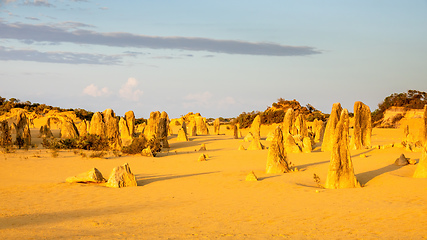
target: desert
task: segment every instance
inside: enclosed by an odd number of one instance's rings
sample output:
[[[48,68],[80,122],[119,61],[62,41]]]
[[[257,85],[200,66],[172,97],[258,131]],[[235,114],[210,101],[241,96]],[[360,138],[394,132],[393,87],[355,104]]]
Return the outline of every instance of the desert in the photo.
[[[322,151],[322,141],[312,141],[311,151],[286,152],[286,138],[297,134],[297,143],[306,144],[299,133],[308,136],[317,122],[309,122],[288,110],[281,123],[261,124],[259,114],[251,128],[240,128],[241,136],[254,136],[250,142],[236,135],[236,128],[225,123],[209,125],[204,118],[196,114],[186,115],[190,124],[186,125],[182,118],[169,120],[166,113],[152,113],[141,135],[164,136],[158,140],[161,146],[152,157],[141,154],[124,154],[117,150],[117,143],[121,139],[117,133],[112,133],[110,149],[101,154],[89,156],[98,150],[52,149],[43,144],[46,138],[40,131],[50,122],[51,139],[73,138],[63,132],[75,116],[66,112],[46,112],[33,119],[30,130],[32,147],[3,149],[0,159],[0,214],[0,239],[7,239],[378,239],[422,239],[427,237],[426,223],[427,203],[427,177],[413,177],[416,170],[425,158],[425,146],[409,145],[408,132],[419,133],[425,132],[425,111],[420,111],[422,116],[408,112],[408,116],[400,119],[400,126],[396,128],[374,128],[357,132],[368,132],[371,138],[368,147],[350,147],[350,139],[360,124],[355,117],[348,117],[347,109],[336,108],[341,117],[333,134],[341,146],[336,154],[329,151]],[[331,162],[342,161],[341,156],[352,163],[351,178],[356,180],[356,186],[328,187]],[[117,171],[118,166],[128,170],[136,184],[109,186],[112,170]],[[100,173],[102,181],[73,181],[66,179],[95,169]],[[7,122],[20,121],[22,112],[32,118],[28,112],[16,109],[2,116]],[[102,118],[119,123],[112,110],[94,115],[93,121],[102,122]],[[119,126],[134,126],[134,117],[129,112]],[[267,171],[270,161],[281,166],[273,171]],[[136,125],[122,137],[129,140],[129,133],[142,128]],[[12,140],[19,132],[16,123],[11,132]],[[395,164],[403,153],[407,163]],[[199,127],[196,134],[189,134],[192,125]],[[102,134],[111,130],[104,124]],[[178,134],[182,134],[185,139],[178,139]],[[255,143],[259,148],[250,148]]]

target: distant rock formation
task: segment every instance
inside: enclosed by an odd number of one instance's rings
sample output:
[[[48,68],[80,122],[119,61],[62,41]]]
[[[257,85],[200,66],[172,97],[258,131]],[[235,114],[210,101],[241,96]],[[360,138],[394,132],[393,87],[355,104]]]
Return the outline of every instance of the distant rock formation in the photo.
[[[162,112],[160,119],[159,118],[158,132],[157,136],[159,140],[161,143],[162,147],[167,148],[169,148],[168,138],[167,140],[168,134],[169,120],[168,116],[166,112]]]
[[[283,138],[286,142],[286,140],[290,134],[291,134],[294,123],[294,110],[291,108],[290,108],[286,111],[285,116],[282,125]]]
[[[218,117],[216,120],[215,118],[214,125],[214,133],[215,135],[219,135],[220,133],[220,120]]]
[[[313,126],[314,138],[314,142],[317,143],[322,142],[323,140],[324,133],[325,129],[325,125],[323,121],[316,119],[315,118]]]
[[[305,153],[311,153],[312,151],[312,142],[310,137],[304,137],[303,139],[303,143],[302,152]]]
[[[197,136],[197,132],[196,121],[193,119],[191,119],[189,125],[188,124],[189,131],[187,132],[188,134],[188,136]]]
[[[240,145],[238,149],[239,150],[246,150],[246,148],[242,145]]]
[[[104,123],[102,114],[99,112],[95,112],[92,117],[90,122],[89,133],[89,134],[93,135],[104,136],[105,132],[105,123]]]
[[[189,141],[188,137],[184,129],[185,128],[180,128],[178,132],[178,135],[176,141],[181,142],[185,141]]]
[[[111,109],[106,109],[103,113],[104,120],[105,124],[105,137],[109,140],[110,144],[110,148],[118,150],[120,150],[122,145],[121,142],[120,134],[119,129],[119,121],[116,117],[114,111]]]
[[[287,158],[286,153],[284,147],[283,135],[282,131],[280,127],[277,127],[274,132],[274,137],[272,142],[268,151],[268,154],[266,168],[266,173],[276,174],[277,173],[285,173],[290,171],[287,161]]]
[[[150,113],[150,117],[148,120],[147,126],[145,127],[144,131],[144,135],[145,135],[147,139],[152,139],[153,137],[157,137],[158,128],[161,114],[159,111],[155,111]]]
[[[250,134],[251,132],[254,139],[257,138],[258,140],[260,139],[260,135],[261,121],[260,115],[257,115],[253,121],[250,128]]]
[[[29,124],[29,121],[24,111],[19,111],[17,115],[17,117],[16,124],[13,124],[14,128],[16,132],[16,142],[19,147],[24,146],[30,146],[31,144],[31,136]]]
[[[371,147],[371,137],[372,133],[371,118],[371,112],[369,107],[358,100],[354,105],[354,129],[353,136],[350,142],[350,149],[363,149]]]
[[[67,139],[71,139],[78,138],[79,136],[79,134],[77,128],[74,123],[73,120],[65,116],[61,118],[61,127],[60,132],[61,138]]]
[[[239,139],[239,135],[238,131],[239,131],[237,124],[236,123],[233,127],[233,135],[234,139]]]
[[[120,136],[122,144],[122,146],[129,146],[132,142],[133,138],[130,132],[130,130],[128,126],[128,123],[125,118],[120,118],[119,123],[119,128]]]
[[[342,110],[340,115],[340,119],[335,128],[335,132],[332,139],[332,150],[331,159],[325,184],[325,188],[331,189],[348,188],[362,187],[358,181],[355,176],[352,161],[350,156],[348,139],[349,137],[349,118],[347,109]]]
[[[12,144],[12,140],[11,133],[9,128],[8,121],[6,120],[4,120],[0,122],[0,147],[11,146]]]
[[[243,141],[248,142],[254,141],[253,140],[254,138],[252,133],[250,132],[248,132],[248,133],[245,137]]]
[[[420,136],[419,138],[420,140],[422,145],[425,146],[427,143],[427,105],[425,105],[423,110],[422,121],[420,132]]]
[[[207,126],[206,119],[201,116],[196,116],[195,119],[197,131],[197,135],[209,135],[209,131]]]
[[[418,164],[417,165],[416,169],[413,175],[414,178],[427,178],[427,144],[423,147],[422,151],[422,155],[420,159]]]
[[[126,187],[137,186],[137,184],[136,179],[134,175],[131,171],[128,163],[125,164],[117,167],[113,169],[111,173],[107,183],[106,184],[107,187],[118,188]]]
[[[135,135],[135,116],[133,111],[129,111],[125,113],[125,117],[124,118],[127,124],[128,129],[129,131],[129,135],[132,137],[136,136]]]
[[[295,121],[295,125],[294,123],[296,129],[296,133],[292,134],[295,135],[299,135],[303,138],[308,136],[308,131],[305,119],[303,115],[301,114],[300,114],[296,117]]]
[[[78,132],[79,136],[84,136],[88,134],[88,122],[86,120],[82,120],[79,124],[76,125]]]
[[[66,179],[66,182],[71,183],[102,183],[106,181],[102,174],[97,168],[94,168],[86,172],[79,174],[76,176],[70,177]]]
[[[286,152],[289,153],[300,153],[301,151],[300,147],[297,145],[295,141],[293,136],[289,134],[288,134],[286,139],[285,140],[284,147]]]
[[[334,145],[333,140],[336,127],[340,119],[341,111],[342,113],[342,108],[340,103],[334,103],[332,109],[331,113],[327,122],[326,127],[324,134],[323,141],[321,149],[321,151],[332,151],[332,149]]]

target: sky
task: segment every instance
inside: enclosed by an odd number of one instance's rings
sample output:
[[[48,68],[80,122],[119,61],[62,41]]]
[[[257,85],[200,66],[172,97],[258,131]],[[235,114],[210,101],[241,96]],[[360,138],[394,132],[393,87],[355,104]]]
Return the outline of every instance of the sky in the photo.
[[[211,1],[189,0],[172,1],[160,0],[116,1],[106,0],[0,0],[0,96],[66,108],[80,108],[95,112],[111,108],[120,116],[131,109],[138,118],[148,118],[151,111],[166,111],[171,118],[177,118],[189,112],[199,112],[205,117],[237,117],[241,112],[263,111],[278,99],[297,100],[303,105],[310,104],[325,113],[330,113],[333,103],[338,102],[352,113],[354,101],[363,101],[373,111],[383,99],[393,93],[405,92],[411,89],[427,92],[427,0],[398,1],[394,0],[323,1],[313,0],[266,0],[262,1],[244,0]]]

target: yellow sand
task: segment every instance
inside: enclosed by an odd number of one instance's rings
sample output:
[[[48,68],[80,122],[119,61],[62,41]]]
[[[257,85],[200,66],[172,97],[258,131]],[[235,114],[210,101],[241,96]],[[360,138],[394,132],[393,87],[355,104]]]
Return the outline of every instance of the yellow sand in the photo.
[[[415,179],[411,177],[416,167],[412,165],[399,167],[392,164],[403,153],[410,158],[419,160],[421,153],[411,152],[396,148],[351,151],[356,176],[364,188],[329,190],[319,188],[313,179],[313,174],[320,176],[322,185],[325,180],[331,153],[320,152],[318,144],[312,153],[288,154],[288,158],[300,171],[283,174],[267,175],[265,171],[268,150],[238,151],[239,145],[247,147],[251,144],[238,139],[233,139],[232,130],[227,130],[226,134],[191,137],[189,142],[175,142],[176,135],[169,137],[170,149],[161,153],[155,159],[138,155],[117,157],[111,153],[107,159],[93,158],[83,158],[72,151],[61,150],[57,158],[53,158],[50,151],[43,149],[34,128],[33,139],[39,146],[35,149],[0,155],[0,239],[317,239],[427,239],[427,179]],[[107,179],[113,168],[128,162],[139,183],[137,187],[113,189],[94,184],[68,184],[64,179],[97,167]],[[402,129],[373,129],[372,145],[399,142],[403,134]],[[199,148],[202,143],[206,144],[209,160],[198,163]],[[261,126],[261,143],[268,147],[270,143],[264,140],[274,126]],[[252,170],[258,178],[257,182],[244,181],[246,177]],[[221,132],[225,132],[225,126],[221,126]]]

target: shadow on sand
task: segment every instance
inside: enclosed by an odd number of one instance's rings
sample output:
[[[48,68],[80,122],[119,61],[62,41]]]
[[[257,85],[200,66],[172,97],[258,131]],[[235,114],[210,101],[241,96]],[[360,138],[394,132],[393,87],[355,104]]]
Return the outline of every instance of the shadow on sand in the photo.
[[[180,178],[191,177],[196,176],[210,174],[217,173],[220,171],[215,171],[213,172],[208,172],[191,174],[179,175],[174,175],[170,174],[164,175],[144,175],[140,174],[135,176],[137,180],[137,186],[142,186],[155,182],[174,179]]]
[[[394,171],[404,166],[398,166],[394,164],[391,164],[384,167],[374,170],[362,173],[357,174],[356,177],[361,184],[364,185],[374,178],[385,173]]]

